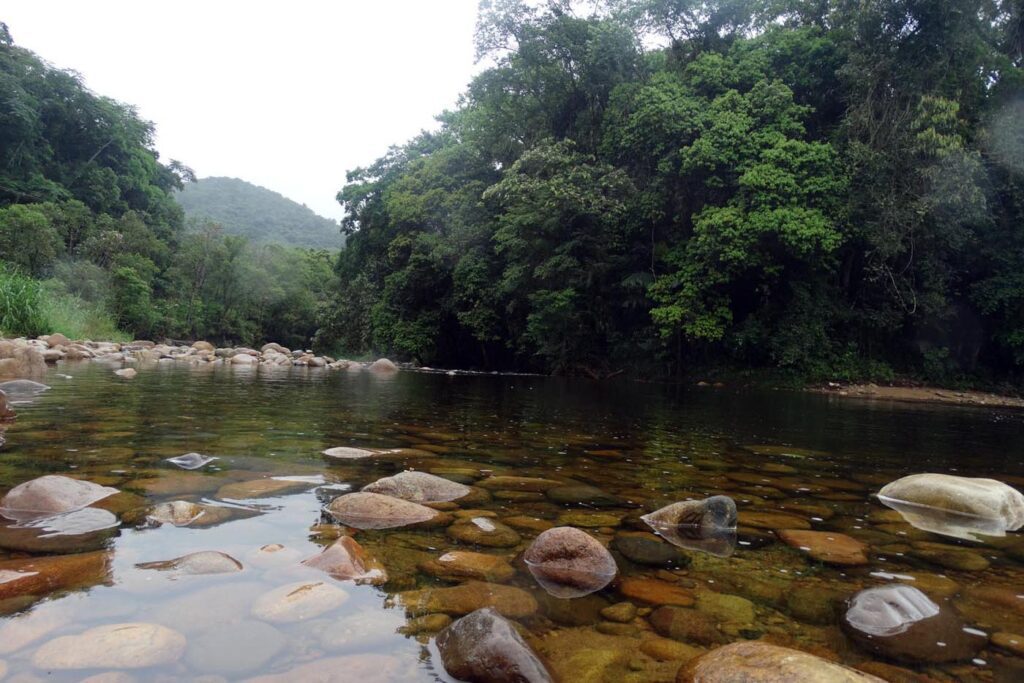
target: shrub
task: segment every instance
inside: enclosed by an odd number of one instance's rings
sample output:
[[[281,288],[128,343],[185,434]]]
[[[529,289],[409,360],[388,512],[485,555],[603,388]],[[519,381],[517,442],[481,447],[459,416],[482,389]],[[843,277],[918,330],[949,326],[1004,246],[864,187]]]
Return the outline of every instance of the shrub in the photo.
[[[48,333],[43,304],[43,290],[40,283],[22,274],[9,266],[0,263],[0,331],[6,334],[32,336]]]

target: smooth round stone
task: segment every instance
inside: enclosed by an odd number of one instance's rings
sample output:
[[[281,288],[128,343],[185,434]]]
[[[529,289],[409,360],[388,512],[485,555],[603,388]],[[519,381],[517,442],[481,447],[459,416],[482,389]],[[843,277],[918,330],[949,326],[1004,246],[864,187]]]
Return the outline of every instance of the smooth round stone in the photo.
[[[1004,531],[1013,531],[1024,527],[1024,494],[1000,481],[984,478],[970,478],[943,474],[925,473],[904,477],[888,484],[879,491],[879,500],[903,513],[908,504],[920,511],[930,509],[958,513],[995,522],[994,533],[1001,536]]]
[[[460,519],[447,528],[446,532],[449,537],[459,542],[490,547],[513,547],[520,543],[521,537],[514,529],[496,520],[486,517],[475,517],[468,519]]]
[[[675,546],[664,541],[656,536],[641,532],[621,533],[614,538],[611,544],[612,548],[617,551],[628,560],[636,564],[666,568],[679,568],[689,566],[692,560]]]
[[[862,590],[851,599],[841,625],[845,631],[861,645],[888,658],[912,662],[949,662],[970,659],[987,644],[987,635],[966,627],[951,607],[941,607],[916,588],[899,584]]]
[[[624,601],[605,607],[600,610],[600,615],[607,620],[619,623],[629,623],[637,616],[637,608],[632,602]]]
[[[90,629],[78,635],[59,637],[44,644],[33,654],[32,663],[37,668],[47,670],[91,669],[100,668],[123,669],[135,669],[170,664],[179,660],[186,650],[186,638],[175,630],[157,624],[139,623],[122,623],[102,626]]]
[[[613,580],[617,572],[617,567],[609,551],[589,534],[571,527],[557,527],[541,533],[524,553],[523,558],[529,570],[542,588],[555,597],[566,598],[580,597],[602,589]]]
[[[229,555],[216,551],[201,551],[170,560],[141,563],[134,565],[139,569],[167,571],[185,575],[205,575],[231,573],[239,572],[243,570],[242,564]]]
[[[684,607],[688,607],[695,604],[693,593],[678,585],[655,579],[631,577],[622,580],[618,586],[619,593],[625,597],[654,605],[670,605]]]
[[[676,679],[677,683],[789,683],[886,683],[882,679],[826,660],[808,653],[755,641],[733,643],[713,650],[687,663],[680,671]]]
[[[368,366],[369,371],[379,374],[391,374],[397,372],[399,369],[393,362],[386,358],[382,358],[375,361]]]
[[[188,501],[178,500],[158,504],[149,510],[146,516],[147,521],[156,524],[170,524],[174,526],[187,526],[200,519],[206,512],[207,506],[202,505]]]
[[[437,634],[436,643],[445,671],[454,678],[465,681],[485,681],[489,683],[550,683],[554,680],[543,662],[518,633],[514,626],[493,609],[485,607],[459,619]]]
[[[368,458],[378,454],[378,451],[351,447],[334,447],[322,451],[322,454],[331,458],[345,460],[354,460]]]
[[[10,490],[0,501],[0,516],[18,521],[22,521],[80,510],[107,497],[119,493],[117,489],[58,475],[47,475],[21,484]]]
[[[362,488],[362,491],[387,495],[418,503],[446,502],[456,500],[467,496],[471,491],[470,487],[444,478],[423,472],[415,471],[405,471],[398,474],[380,479]]]
[[[442,524],[449,516],[417,503],[375,493],[359,492],[341,496],[333,500],[327,507],[327,511],[340,523],[359,529],[382,529],[413,525]]]
[[[738,523],[741,525],[764,529],[777,530],[786,529],[807,530],[811,529],[810,523],[801,517],[784,513],[766,512],[745,510],[738,513]]]
[[[474,581],[469,581],[460,585],[447,588],[431,588],[399,593],[399,600],[413,616],[434,613],[443,613],[453,615],[464,615],[484,607],[493,607],[502,615],[512,618],[520,618],[532,615],[537,611],[539,606],[536,599],[529,593],[517,587]]]
[[[1002,632],[992,634],[991,639],[992,644],[1000,648],[1013,653],[1020,657],[1024,657],[1024,635]]]
[[[271,625],[255,621],[243,621],[208,630],[190,640],[186,652],[185,659],[192,668],[205,674],[218,674],[226,676],[234,676],[259,670],[282,650],[286,642],[285,636]]]
[[[339,607],[348,600],[348,593],[335,586],[322,582],[299,582],[280,587],[262,595],[253,604],[251,612],[254,617],[273,623],[289,623],[314,618]]]
[[[464,551],[451,551],[439,557],[420,564],[420,569],[430,575],[449,580],[460,581],[468,579],[474,579],[501,583],[508,580],[515,574],[515,570],[504,558],[493,555]]]
[[[787,530],[778,530],[777,534],[784,543],[805,552],[816,560],[830,564],[849,566],[855,566],[868,564],[867,545],[849,536],[836,532],[824,532],[804,530]]]
[[[718,629],[716,620],[711,615],[687,608],[665,606],[654,610],[648,619],[657,633],[663,636],[677,640],[707,646],[719,645],[727,642],[726,638]]]
[[[393,641],[395,633],[407,623],[402,613],[391,610],[367,609],[326,620],[326,623],[315,622],[310,624],[310,631],[314,633],[317,640],[322,647],[333,652],[364,652],[378,650]]]
[[[913,542],[908,554],[912,556],[943,567],[960,571],[973,572],[979,572],[988,569],[990,565],[989,560],[982,555],[967,548],[936,543],[924,542]]]

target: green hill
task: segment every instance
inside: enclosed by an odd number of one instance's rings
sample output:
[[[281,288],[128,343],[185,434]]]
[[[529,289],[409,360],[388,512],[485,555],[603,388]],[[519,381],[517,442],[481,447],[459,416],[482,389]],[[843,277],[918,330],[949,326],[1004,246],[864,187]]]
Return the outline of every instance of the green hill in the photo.
[[[226,233],[243,235],[257,242],[271,242],[300,247],[340,249],[344,244],[344,240],[335,221],[320,216],[308,208],[270,190],[236,178],[210,177],[186,185],[176,196],[189,219],[208,219],[221,224]]]

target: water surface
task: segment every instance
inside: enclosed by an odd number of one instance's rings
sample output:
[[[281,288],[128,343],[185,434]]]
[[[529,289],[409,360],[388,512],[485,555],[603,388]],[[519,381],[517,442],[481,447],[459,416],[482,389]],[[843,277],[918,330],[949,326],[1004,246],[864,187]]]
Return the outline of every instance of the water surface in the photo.
[[[404,372],[391,376],[321,370],[184,366],[172,363],[143,367],[135,380],[119,380],[108,365],[65,364],[43,379],[54,389],[17,408],[0,455],[0,492],[43,474],[66,474],[122,490],[110,507],[122,521],[111,537],[48,553],[105,552],[106,569],[70,589],[0,602],[0,656],[10,676],[72,682],[106,670],[45,671],[33,666],[33,654],[48,641],[104,624],[143,622],[169,626],[188,638],[186,654],[173,663],[134,672],[138,680],[240,680],[331,660],[370,680],[433,681],[442,676],[429,644],[432,632],[409,614],[403,592],[455,585],[422,572],[420,565],[453,549],[475,550],[506,557],[518,570],[509,583],[527,591],[539,603],[536,613],[520,619],[554,669],[571,680],[673,681],[682,660],[641,644],[655,637],[649,616],[661,599],[623,595],[622,579],[642,579],[696,598],[688,607],[710,616],[716,642],[763,638],[855,665],[879,658],[848,639],[837,626],[842,600],[862,588],[913,579],[936,599],[955,606],[970,626],[987,633],[1024,633],[1024,559],[1020,533],[977,545],[913,529],[873,499],[880,485],[906,474],[927,471],[996,478],[1024,486],[1024,413],[971,408],[868,402],[796,393],[693,389],[634,383],[597,383],[536,377],[458,376]],[[545,594],[517,558],[546,522],[580,524],[603,543],[645,529],[638,515],[673,501],[729,494],[740,504],[740,544],[730,558],[688,551],[689,566],[672,569],[632,562],[616,552],[620,580],[590,596],[560,601]],[[332,498],[404,469],[432,471],[472,484],[492,475],[531,476],[592,485],[624,502],[600,507],[552,502],[543,492],[497,491],[471,507],[517,522],[520,544],[500,548],[459,545],[442,529],[344,530],[321,512]],[[771,513],[800,517],[811,529],[843,532],[870,545],[869,565],[830,567],[774,539]],[[251,610],[260,595],[314,576],[347,592],[345,604],[309,619],[266,626]],[[341,534],[349,533],[386,567],[390,579],[382,587],[337,581],[299,565]],[[933,664],[888,663],[944,680],[1024,680],[1024,658],[990,644],[971,661]],[[186,576],[136,568],[136,564],[170,559],[201,550],[219,550],[239,560],[245,570],[226,575]],[[172,499],[230,507],[220,524],[200,527],[146,524],[147,508]],[[222,485],[291,476],[295,484],[280,495],[228,501]],[[403,455],[349,462],[330,461],[320,451],[333,446],[416,449]],[[963,568],[962,556],[940,561],[925,543],[940,543],[985,559],[986,568]],[[636,620],[622,624],[601,617],[600,609],[627,600],[640,609]],[[219,458],[193,473],[165,461],[191,451]],[[33,556],[7,544],[0,562]],[[12,639],[12,627],[37,632],[36,637]],[[708,642],[678,640],[704,650]],[[532,530],[521,518],[541,520]]]

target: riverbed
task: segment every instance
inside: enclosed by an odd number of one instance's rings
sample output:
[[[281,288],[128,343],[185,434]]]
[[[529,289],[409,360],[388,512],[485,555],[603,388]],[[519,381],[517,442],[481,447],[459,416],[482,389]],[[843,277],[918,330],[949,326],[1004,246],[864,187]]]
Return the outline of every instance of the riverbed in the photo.
[[[1024,540],[1019,531],[978,542],[916,528],[874,496],[884,484],[910,473],[931,472],[990,477],[1024,489],[1024,410],[871,401],[867,403],[824,395],[524,377],[330,371],[322,368],[142,363],[133,379],[118,377],[106,363],[68,362],[37,378],[52,389],[14,402],[17,418],[2,427],[6,443],[0,451],[0,493],[39,476],[60,474],[118,491],[93,505],[116,517],[116,525],[86,533],[28,534],[11,523],[0,524],[0,574],[27,560],[77,565],[59,581],[0,600],[0,679],[72,681],[121,670],[120,680],[292,680],[447,681],[433,639],[438,631],[471,609],[498,601],[554,673],[570,681],[674,681],[684,664],[729,642],[758,641],[794,648],[887,678],[925,674],[935,680],[1024,681],[1024,651],[1012,637],[1024,633]],[[848,599],[862,589],[896,583],[914,585],[985,639],[958,661],[915,661],[871,651],[838,627]],[[445,525],[364,530],[341,524],[323,509],[335,498],[407,469],[430,473],[471,487],[473,496],[433,506],[449,519]],[[581,529],[612,551],[618,575],[601,590],[575,598],[552,597],[534,578],[520,555],[541,532],[556,525]],[[739,530],[728,554],[681,548],[653,534],[639,517],[670,502],[729,495],[739,507]],[[68,663],[51,653],[85,644],[102,626],[136,624],[176,635],[152,663],[115,656]],[[354,539],[387,579],[344,581],[302,563],[346,535]],[[864,545],[864,562],[837,564],[781,537],[792,529],[840,533]],[[238,570],[195,574],[147,565],[212,550],[237,561]],[[454,550],[495,556],[493,576],[456,576],[438,569],[437,559]],[[292,613],[274,603],[278,591],[297,584],[324,586],[325,596],[313,609]],[[160,522],[152,510],[173,500],[194,504],[201,517]],[[339,447],[373,450],[374,456],[356,460],[331,458],[322,451]],[[216,458],[191,470],[168,461],[189,452]],[[476,519],[485,535],[452,531]]]

